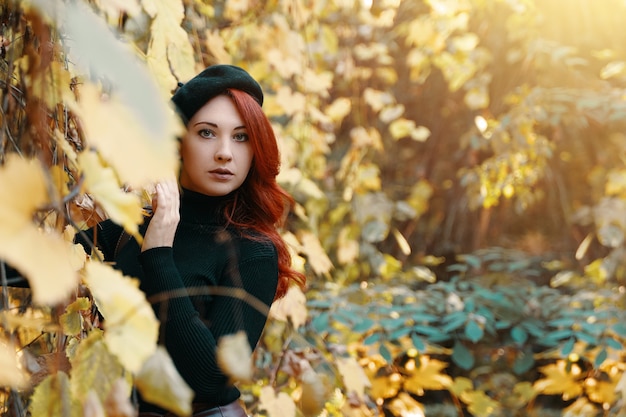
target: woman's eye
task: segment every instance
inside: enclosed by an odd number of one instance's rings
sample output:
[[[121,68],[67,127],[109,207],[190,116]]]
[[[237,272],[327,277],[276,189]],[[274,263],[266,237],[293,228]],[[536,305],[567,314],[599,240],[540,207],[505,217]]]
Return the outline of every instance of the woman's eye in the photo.
[[[211,130],[205,129],[203,129],[198,132],[199,136],[203,137],[204,138],[210,138],[215,136]]]
[[[234,140],[239,142],[243,142],[248,140],[249,138],[247,133],[239,133],[234,135]]]

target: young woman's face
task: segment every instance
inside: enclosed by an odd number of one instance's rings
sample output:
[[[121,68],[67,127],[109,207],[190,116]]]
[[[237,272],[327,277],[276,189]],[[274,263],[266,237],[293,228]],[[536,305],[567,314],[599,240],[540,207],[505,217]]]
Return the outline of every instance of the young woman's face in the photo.
[[[209,101],[192,117],[187,126],[188,130],[181,143],[182,166],[180,180],[182,187],[210,196],[223,196],[239,188],[246,178],[251,167],[253,157],[253,153],[245,125],[231,99],[224,95],[219,95]]]

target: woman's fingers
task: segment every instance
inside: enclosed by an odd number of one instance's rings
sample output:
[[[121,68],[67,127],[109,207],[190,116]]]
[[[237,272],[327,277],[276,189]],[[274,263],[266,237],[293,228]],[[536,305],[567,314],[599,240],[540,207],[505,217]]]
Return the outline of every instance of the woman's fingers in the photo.
[[[180,195],[177,181],[174,179],[166,179],[156,184],[153,199],[153,215],[143,240],[142,250],[146,250],[155,247],[168,246],[172,246],[175,234],[180,218],[179,210],[180,204]]]

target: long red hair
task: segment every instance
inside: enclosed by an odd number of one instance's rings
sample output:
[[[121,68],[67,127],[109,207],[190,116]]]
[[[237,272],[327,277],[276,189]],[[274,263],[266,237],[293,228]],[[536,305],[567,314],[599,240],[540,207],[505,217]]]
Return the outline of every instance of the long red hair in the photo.
[[[253,230],[266,237],[275,245],[278,255],[279,279],[275,299],[283,297],[292,283],[297,284],[303,290],[306,285],[306,279],[305,275],[293,269],[291,263],[291,255],[285,242],[279,233],[278,228],[283,225],[287,212],[294,204],[293,198],[277,184],[276,180],[280,167],[280,155],[276,138],[270,122],[259,104],[248,94],[239,90],[229,89],[227,92],[245,123],[253,153],[253,160],[248,176],[237,192],[236,197],[225,209],[226,218],[230,223],[244,231]]]

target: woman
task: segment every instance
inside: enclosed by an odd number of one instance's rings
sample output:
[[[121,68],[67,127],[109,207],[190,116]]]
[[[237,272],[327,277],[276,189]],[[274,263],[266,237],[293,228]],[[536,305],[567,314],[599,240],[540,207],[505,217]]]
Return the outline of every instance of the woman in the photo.
[[[194,391],[194,416],[224,416],[241,417],[246,415],[238,400],[240,394],[219,367],[216,358],[216,346],[220,337],[244,330],[252,350],[256,345],[268,318],[245,301],[225,291],[210,291],[215,289],[241,288],[268,306],[277,298],[283,296],[292,282],[304,287],[305,277],[291,268],[288,248],[276,229],[292,199],[276,183],[279,166],[279,152],[271,125],[261,109],[263,94],[259,85],[244,69],[227,65],[210,66],[177,90],[172,100],[188,129],[181,142],[181,169],[178,181],[172,179],[158,183],[153,201],[153,214],[141,229],[144,237],[141,247],[134,239],[120,248],[121,228],[109,221],[98,227],[96,239],[107,260],[114,260],[117,268],[126,274],[140,279],[142,289],[150,299],[158,299],[154,307],[161,323],[161,338],[181,375]],[[140,401],[140,417],[169,415],[159,408]]]

